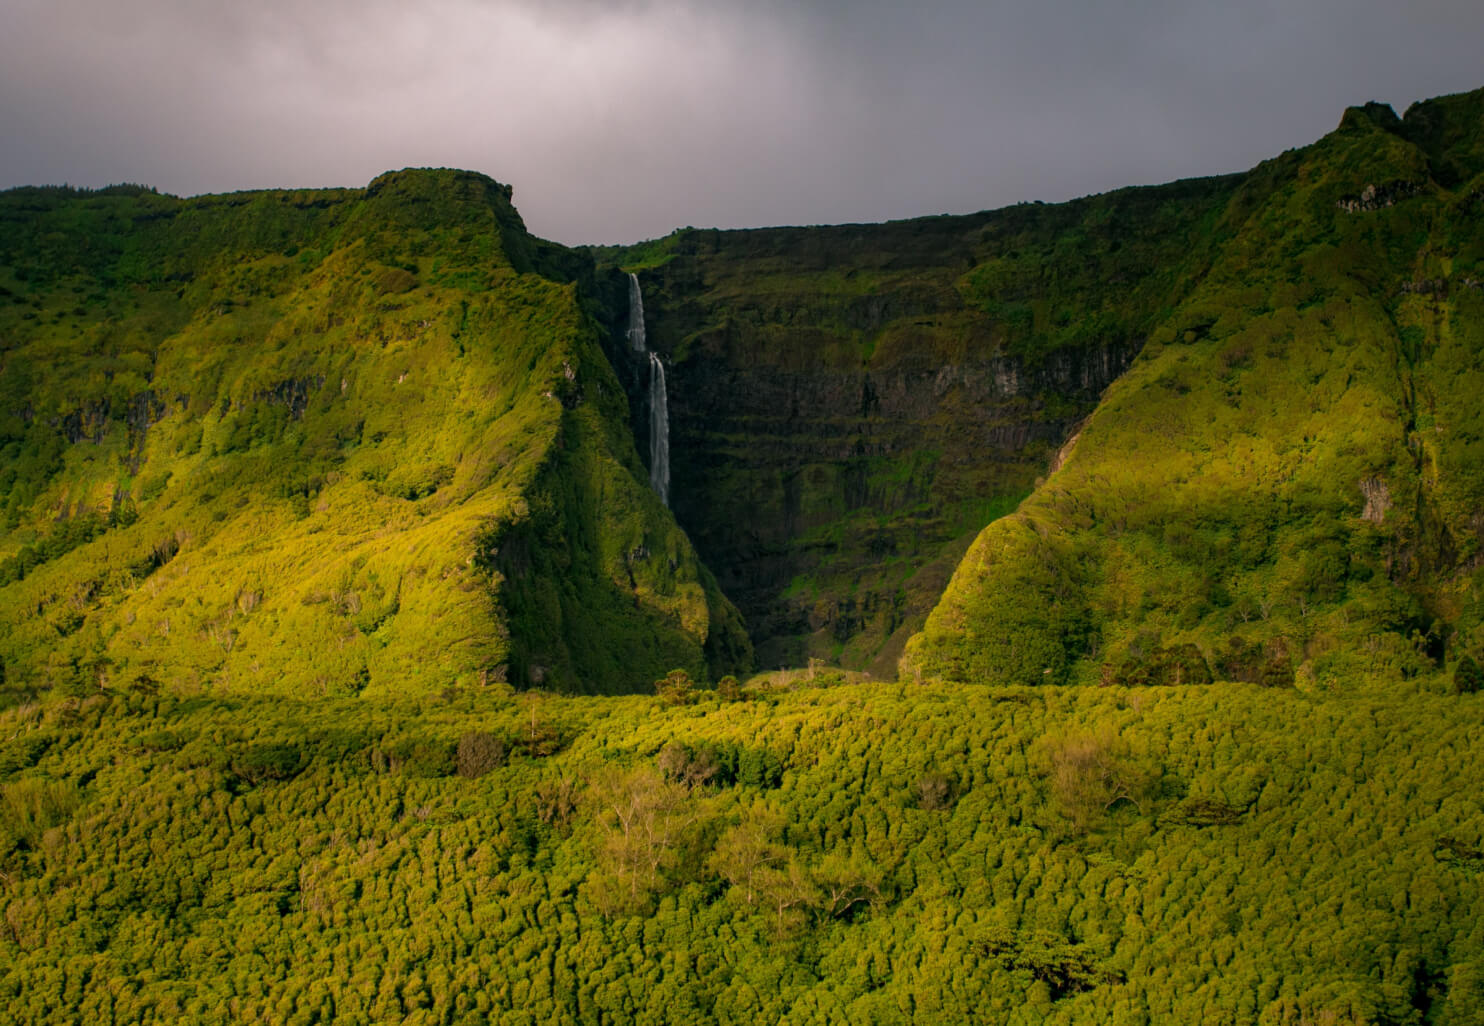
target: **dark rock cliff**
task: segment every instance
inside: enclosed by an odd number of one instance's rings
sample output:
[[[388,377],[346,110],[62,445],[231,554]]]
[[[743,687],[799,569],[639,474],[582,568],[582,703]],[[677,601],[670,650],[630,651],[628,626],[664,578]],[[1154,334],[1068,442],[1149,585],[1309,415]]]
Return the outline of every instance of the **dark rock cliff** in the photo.
[[[1235,182],[1230,178],[1121,192],[1056,206],[1026,205],[990,213],[872,225],[723,232],[688,230],[642,246],[596,252],[601,263],[637,271],[644,292],[649,348],[662,354],[668,370],[674,511],[726,593],[745,615],[762,667],[801,663],[812,656],[889,674],[906,638],[921,625],[971,538],[1029,492],[1068,436],[1137,353],[1151,318],[1200,275],[1200,253],[1185,245],[1188,230],[1215,215]],[[645,452],[644,378],[621,342],[628,297],[616,270],[602,291],[614,333],[609,352],[630,388],[639,449]]]

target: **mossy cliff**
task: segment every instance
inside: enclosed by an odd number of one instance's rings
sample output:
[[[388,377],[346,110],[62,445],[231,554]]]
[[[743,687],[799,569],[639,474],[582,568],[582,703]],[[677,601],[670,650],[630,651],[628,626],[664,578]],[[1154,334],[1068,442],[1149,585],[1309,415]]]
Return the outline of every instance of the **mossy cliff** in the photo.
[[[1127,190],[1060,205],[1025,205],[964,217],[935,217],[886,224],[734,231],[684,230],[654,243],[596,251],[602,264],[635,270],[643,287],[649,345],[669,363],[674,510],[702,555],[747,619],[762,666],[819,658],[892,674],[906,638],[920,627],[969,542],[986,523],[1012,510],[1046,472],[1061,445],[1205,269],[1217,221],[1240,179],[1230,177]],[[610,284],[610,309],[626,303],[625,293]]]
[[[911,635],[910,673],[969,680],[1335,679],[1352,670],[1416,674],[1484,647],[1474,590],[1484,505],[1476,450],[1484,136],[1479,93],[1417,104],[1402,120],[1381,104],[1351,109],[1333,135],[1239,175],[1121,191],[1064,204],[864,226],[682,232],[639,246],[576,252],[530,237],[501,185],[464,172],[399,172],[360,190],[253,193],[182,201],[139,189],[21,189],[0,195],[0,621],[0,658],[19,687],[126,682],[358,691],[478,680],[599,691],[640,687],[676,665],[710,677],[751,661],[744,616],[765,667],[821,658],[890,675]],[[632,435],[644,436],[644,363],[626,349],[627,270],[643,284],[650,347],[667,362],[670,387],[673,519],[647,487]]]
[[[181,200],[138,189],[17,189],[0,196],[0,654],[12,687],[184,686],[320,693],[403,691],[499,680],[590,692],[641,688],[670,667],[721,673],[750,661],[745,632],[673,520],[649,490],[627,428],[626,399],[599,347],[599,331],[581,297],[587,260],[527,235],[505,186],[464,171],[407,171],[381,176],[365,190],[248,193]]]
[[[1484,138],[1483,91],[1416,104],[1403,119],[1377,103],[1348,111],[1337,130],[1315,144],[1263,164],[1247,176],[1224,204],[1210,269],[1171,313],[1160,318],[1140,354],[1086,424],[1062,466],[1018,510],[979,535],[904,662],[912,673],[958,680],[1143,683],[1152,677],[1239,679],[1337,686],[1360,675],[1411,676],[1443,667],[1484,647],[1479,571],[1484,560]]]

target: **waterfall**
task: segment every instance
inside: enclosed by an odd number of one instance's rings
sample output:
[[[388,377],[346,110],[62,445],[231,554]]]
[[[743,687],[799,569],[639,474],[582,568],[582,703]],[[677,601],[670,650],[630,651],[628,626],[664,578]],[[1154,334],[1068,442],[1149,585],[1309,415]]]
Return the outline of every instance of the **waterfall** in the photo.
[[[664,367],[658,354],[649,352],[650,381],[649,386],[650,416],[650,483],[663,502],[668,506],[670,485],[668,409],[667,392]],[[629,294],[630,302],[628,336],[632,350],[637,353],[647,353],[646,338],[642,294],[636,273],[629,273]]]
[[[631,347],[637,353],[646,352],[646,337],[642,294],[636,273],[629,273],[629,323],[627,333]]]
[[[651,376],[650,381],[650,450],[651,460],[650,477],[652,486],[664,504],[668,506],[670,481],[669,464],[669,442],[667,392],[664,368],[658,354],[650,353]]]

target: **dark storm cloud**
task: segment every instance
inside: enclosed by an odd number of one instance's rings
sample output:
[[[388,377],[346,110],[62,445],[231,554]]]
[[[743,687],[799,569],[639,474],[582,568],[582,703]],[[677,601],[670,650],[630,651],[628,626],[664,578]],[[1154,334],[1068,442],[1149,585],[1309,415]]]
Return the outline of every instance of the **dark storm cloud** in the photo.
[[[629,241],[685,224],[724,226],[879,219],[1068,197],[1123,185],[1239,169],[1330,130],[1347,104],[1377,99],[1396,104],[1484,84],[1477,53],[1484,36],[1484,6],[1473,0],[1425,0],[1405,5],[1367,0],[1079,3],[1027,0],[902,4],[877,2],[505,0],[255,0],[5,0],[0,31],[0,183],[143,181],[180,194],[254,187],[362,184],[381,171],[413,164],[473,167],[516,185],[516,199],[533,231],[565,241]]]

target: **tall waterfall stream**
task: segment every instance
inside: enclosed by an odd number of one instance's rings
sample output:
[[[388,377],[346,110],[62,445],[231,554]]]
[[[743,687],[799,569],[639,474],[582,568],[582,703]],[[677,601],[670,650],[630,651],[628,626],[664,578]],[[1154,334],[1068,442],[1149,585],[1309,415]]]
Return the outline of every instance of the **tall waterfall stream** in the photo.
[[[668,409],[667,390],[664,366],[658,354],[647,351],[642,293],[636,274],[629,273],[629,291],[630,301],[628,337],[634,353],[648,353],[650,370],[649,395],[650,423],[650,479],[652,487],[668,507],[670,486]]]

